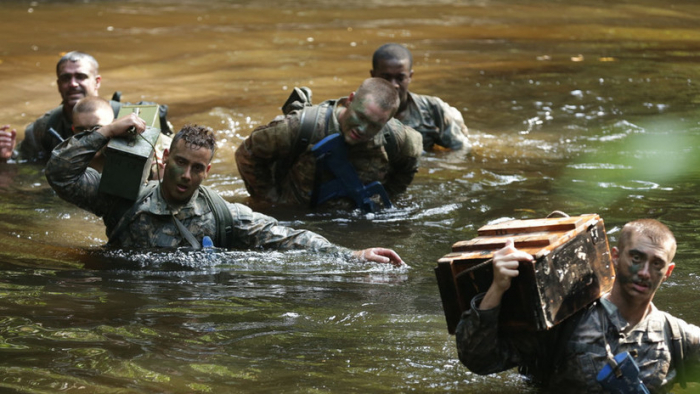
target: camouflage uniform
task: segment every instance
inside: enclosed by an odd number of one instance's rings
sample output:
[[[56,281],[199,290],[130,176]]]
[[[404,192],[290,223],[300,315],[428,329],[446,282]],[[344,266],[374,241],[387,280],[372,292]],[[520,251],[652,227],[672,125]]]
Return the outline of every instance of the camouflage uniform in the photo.
[[[322,103],[334,111],[327,117],[327,110],[321,109],[314,132],[305,151],[292,163],[285,163],[285,159],[291,154],[296,139],[300,131],[300,121],[301,111],[295,110],[282,119],[256,129],[251,134],[236,151],[236,160],[239,171],[251,196],[278,203],[308,205],[316,174],[316,160],[311,150],[312,146],[330,134],[341,133],[337,117],[337,109],[345,104],[346,98]],[[418,160],[421,153],[421,137],[417,132],[403,125],[395,119],[391,119],[373,140],[366,142],[348,146],[348,158],[363,184],[380,181],[390,196],[406,191],[418,168]],[[387,128],[396,137],[396,153],[388,154],[384,133]],[[283,179],[277,179],[278,166],[288,165],[289,169]]]
[[[423,140],[423,147],[426,151],[431,149],[436,144],[443,147],[455,150],[465,149],[469,150],[471,147],[468,138],[468,129],[460,112],[440,99],[435,97],[408,92],[407,108],[395,117],[403,123],[422,134]]]
[[[51,133],[47,131],[52,128],[64,139],[68,138],[73,135],[72,128],[72,121],[64,116],[62,105],[46,113],[28,126],[25,130],[24,140],[19,143],[13,155],[13,159],[20,161],[38,162],[43,163],[47,162],[51,152],[61,141]]]
[[[138,204],[131,217],[124,217],[126,227],[116,235],[113,233],[122,215],[133,206],[134,202],[98,192],[101,174],[87,166],[95,153],[107,144],[108,139],[96,132],[85,132],[77,135],[61,144],[54,150],[46,168],[46,175],[49,182],[60,197],[103,218],[110,244],[117,247],[141,248],[190,246],[181,234],[171,215],[175,215],[200,243],[205,234],[214,239],[216,220],[201,191],[197,191],[186,205],[173,212],[162,198],[159,185],[154,187]],[[242,248],[305,248],[335,252],[350,253],[345,249],[335,246],[321,236],[309,231],[297,230],[278,225],[276,220],[268,216],[254,212],[246,206],[228,203],[229,208],[233,216],[236,246]]]
[[[478,295],[472,301],[471,310],[464,313],[456,331],[457,346],[460,359],[473,373],[488,374],[502,371],[518,366],[520,371],[554,392],[579,393],[604,393],[603,387],[596,381],[596,376],[606,363],[605,340],[610,345],[613,355],[629,350],[640,369],[640,377],[651,393],[664,393],[671,389],[677,378],[676,371],[671,360],[671,334],[669,324],[675,322],[682,333],[682,342],[687,380],[696,375],[700,359],[700,328],[659,310],[652,303],[652,310],[636,327],[630,327],[619,313],[615,305],[603,298],[583,311],[580,320],[571,319],[548,331],[513,334],[506,337],[498,335],[498,321],[499,307],[487,310],[476,309],[484,295]],[[569,321],[579,322],[575,327],[570,327],[571,337],[564,343],[556,339]],[[552,361],[557,350],[562,351],[560,362]],[[551,369],[543,371],[549,361]],[[607,333],[604,339],[601,333]]]

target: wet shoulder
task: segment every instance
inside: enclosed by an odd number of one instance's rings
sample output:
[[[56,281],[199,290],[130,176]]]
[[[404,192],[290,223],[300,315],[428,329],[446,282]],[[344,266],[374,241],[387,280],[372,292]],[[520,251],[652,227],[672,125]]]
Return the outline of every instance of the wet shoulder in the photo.
[[[420,156],[422,154],[423,146],[421,134],[412,128],[403,124],[402,122],[394,118],[392,118],[387,124],[386,126],[389,130],[395,136],[398,149],[403,156],[416,157]]]

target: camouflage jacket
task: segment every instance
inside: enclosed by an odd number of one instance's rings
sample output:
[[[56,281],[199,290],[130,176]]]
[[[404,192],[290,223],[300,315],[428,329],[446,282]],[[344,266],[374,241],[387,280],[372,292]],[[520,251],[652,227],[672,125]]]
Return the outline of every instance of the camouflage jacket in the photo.
[[[395,116],[399,121],[419,132],[423,138],[423,147],[426,151],[430,149],[436,144],[443,147],[455,150],[465,149],[470,151],[471,147],[468,138],[468,129],[460,112],[437,97],[416,94],[409,92],[406,109]]]
[[[172,216],[176,216],[200,243],[205,234],[214,239],[216,224],[214,214],[201,193],[197,191],[187,204],[173,211],[162,198],[159,184],[137,202],[138,206],[130,211],[134,202],[98,192],[101,174],[87,166],[94,154],[107,144],[108,139],[96,132],[85,132],[68,139],[54,150],[46,168],[46,176],[50,184],[60,197],[103,218],[106,227],[110,245],[117,247],[132,248],[173,247],[189,246],[188,242],[180,232]],[[350,252],[345,249],[335,246],[319,235],[309,231],[297,230],[279,225],[275,219],[253,211],[246,206],[228,203],[229,208],[233,216],[236,245],[241,248],[277,248],[281,249],[306,248],[334,252]],[[125,230],[113,235],[120,220],[125,220]],[[123,213],[128,211],[134,213],[130,216]]]
[[[671,389],[678,377],[672,360],[670,323],[675,322],[682,333],[682,342],[687,380],[697,380],[700,357],[700,328],[659,310],[652,304],[652,310],[643,321],[632,328],[622,317],[613,303],[603,298],[581,313],[581,319],[575,320],[568,339],[558,343],[557,335],[562,335],[567,320],[547,332],[512,334],[507,337],[498,333],[498,320],[499,308],[484,310],[477,309],[483,295],[478,295],[472,300],[471,309],[463,314],[456,330],[457,347],[460,359],[473,373],[488,374],[502,371],[518,366],[521,373],[531,377],[554,392],[579,393],[601,393],[605,392],[595,378],[607,362],[605,342],[609,344],[613,355],[626,351],[633,355],[640,370],[640,377],[651,393],[664,393]],[[551,370],[542,371],[547,364]],[[559,358],[552,356],[560,351]],[[558,358],[560,362],[550,362]]]
[[[24,139],[18,145],[13,156],[14,160],[21,161],[47,163],[51,152],[61,141],[58,137],[47,131],[52,128],[59,134],[62,139],[66,139],[73,135],[72,128],[72,121],[66,118],[63,112],[63,105],[49,111],[28,126],[25,130]]]
[[[328,135],[341,132],[336,114],[337,109],[344,104],[346,99],[334,100],[321,105],[334,105],[326,128],[326,111],[322,110],[312,136],[306,149],[290,167],[283,179],[276,179],[276,166],[285,163],[285,159],[291,153],[300,130],[300,110],[291,111],[286,117],[255,129],[236,151],[236,160],[239,171],[252,197],[279,203],[309,205],[316,174],[316,161],[311,150],[312,146]],[[418,161],[421,154],[421,138],[418,133],[392,118],[373,140],[348,147],[348,158],[363,184],[380,181],[390,196],[406,191],[418,169]],[[387,127],[396,138],[396,153],[391,155],[387,154],[384,132]]]

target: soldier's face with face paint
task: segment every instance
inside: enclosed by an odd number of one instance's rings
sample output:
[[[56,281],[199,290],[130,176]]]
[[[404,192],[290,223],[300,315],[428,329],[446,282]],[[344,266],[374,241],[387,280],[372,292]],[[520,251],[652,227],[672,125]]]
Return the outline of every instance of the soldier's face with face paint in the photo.
[[[670,275],[675,265],[670,260],[672,251],[669,243],[655,242],[647,236],[637,233],[633,233],[628,243],[620,251],[616,246],[612,249],[611,253],[615,267],[616,275],[616,286],[620,285],[621,295],[631,301],[643,302],[650,301],[659,287]]]
[[[363,98],[358,98],[353,94],[348,97],[348,102],[345,109],[338,119],[342,133],[346,142],[351,145],[371,140],[384,126],[390,118],[391,112],[382,108],[369,94]]]
[[[183,140],[178,140],[171,151],[167,150],[164,151],[164,160],[165,164],[164,175],[162,186],[162,193],[164,198],[169,204],[178,205],[182,205],[186,204],[203,181],[208,175],[212,153],[210,149],[203,147],[189,145]]]

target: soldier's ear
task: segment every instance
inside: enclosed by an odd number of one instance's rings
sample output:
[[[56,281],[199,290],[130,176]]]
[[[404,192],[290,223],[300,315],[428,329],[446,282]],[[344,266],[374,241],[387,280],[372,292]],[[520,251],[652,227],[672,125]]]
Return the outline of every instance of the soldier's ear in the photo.
[[[616,246],[611,249],[611,256],[614,267],[617,268],[617,265],[619,257],[619,250],[617,246]]]
[[[162,161],[164,162],[167,161],[169,154],[169,149],[165,148],[167,149],[164,149],[163,153],[163,157]]]
[[[664,281],[669,278],[672,272],[675,267],[675,263],[671,262],[668,267],[667,271],[664,277]]]
[[[351,103],[355,96],[355,92],[352,92],[348,97],[346,102],[346,106],[349,106],[350,102]]]

